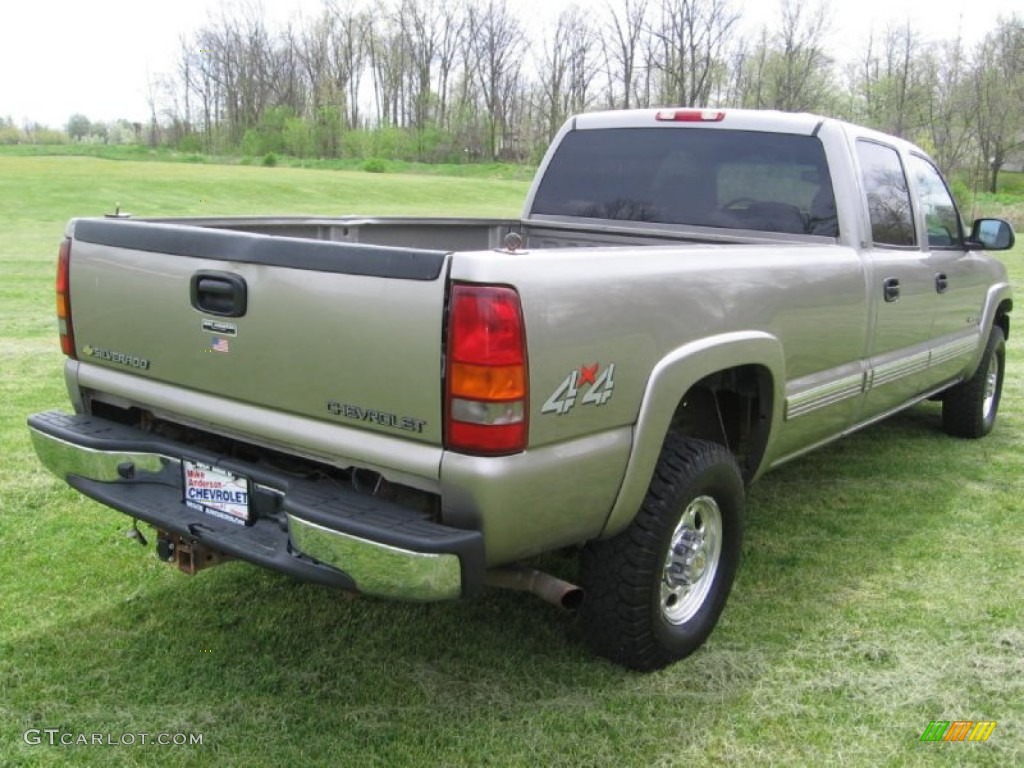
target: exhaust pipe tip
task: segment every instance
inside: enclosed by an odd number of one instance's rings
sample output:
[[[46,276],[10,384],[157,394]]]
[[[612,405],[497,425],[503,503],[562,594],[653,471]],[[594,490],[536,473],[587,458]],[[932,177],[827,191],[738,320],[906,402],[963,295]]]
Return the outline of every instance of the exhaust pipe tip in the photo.
[[[578,586],[536,569],[523,566],[509,566],[488,570],[486,581],[488,585],[500,588],[529,592],[549,603],[565,610],[572,611],[578,610],[584,600],[584,590]]]
[[[572,587],[563,594],[559,603],[562,608],[569,611],[577,611],[581,607],[584,600],[585,594],[583,589],[577,586],[568,585]]]

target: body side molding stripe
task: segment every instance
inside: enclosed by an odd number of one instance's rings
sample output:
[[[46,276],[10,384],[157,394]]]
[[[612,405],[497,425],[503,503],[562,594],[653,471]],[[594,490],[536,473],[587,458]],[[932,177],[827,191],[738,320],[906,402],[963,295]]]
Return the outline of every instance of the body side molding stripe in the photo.
[[[862,394],[872,389],[921,373],[927,369],[941,365],[961,357],[967,357],[977,350],[979,341],[976,335],[945,343],[930,350],[915,353],[857,374],[843,377],[832,382],[814,387],[792,395],[786,398],[785,413],[786,420],[794,419]]]

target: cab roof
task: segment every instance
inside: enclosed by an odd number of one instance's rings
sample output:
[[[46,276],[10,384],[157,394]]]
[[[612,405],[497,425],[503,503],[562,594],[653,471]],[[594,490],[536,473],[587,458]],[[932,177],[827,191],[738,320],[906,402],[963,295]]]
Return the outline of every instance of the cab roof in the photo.
[[[788,113],[779,111],[707,108],[690,108],[670,107],[666,108],[593,112],[578,115],[573,118],[573,128],[580,130],[616,128],[687,127],[715,128],[811,135],[817,131],[826,118],[808,113]]]

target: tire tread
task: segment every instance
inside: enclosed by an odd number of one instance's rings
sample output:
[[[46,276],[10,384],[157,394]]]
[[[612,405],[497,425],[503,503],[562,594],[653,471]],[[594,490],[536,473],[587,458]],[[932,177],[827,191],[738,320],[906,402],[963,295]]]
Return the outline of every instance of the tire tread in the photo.
[[[983,355],[973,376],[950,389],[943,395],[942,424],[945,432],[953,436],[970,439],[975,439],[986,436],[993,428],[999,404],[1005,363],[1005,341],[1002,327],[993,324]],[[1000,364],[995,407],[990,419],[986,419],[982,409],[988,368],[993,355],[998,355]]]
[[[615,537],[588,543],[581,556],[581,576],[586,592],[581,614],[587,641],[595,652],[629,668],[644,671],[655,670],[692,653],[710,634],[732,582],[738,554],[738,529],[734,545],[726,552],[727,532],[720,569],[725,593],[716,598],[710,613],[686,642],[670,648],[659,638],[658,623],[661,619],[657,602],[651,591],[657,592],[663,566],[663,548],[678,519],[678,510],[673,509],[673,503],[697,477],[711,468],[727,466],[734,475],[742,507],[742,478],[734,458],[722,445],[669,433],[646,496],[633,522]]]

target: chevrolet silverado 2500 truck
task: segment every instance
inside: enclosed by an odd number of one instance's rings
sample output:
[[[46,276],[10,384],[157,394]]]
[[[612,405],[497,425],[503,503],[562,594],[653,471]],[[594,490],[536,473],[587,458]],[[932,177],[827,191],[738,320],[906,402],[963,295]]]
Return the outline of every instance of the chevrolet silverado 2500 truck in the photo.
[[[257,217],[160,220],[72,219],[58,257],[57,306],[72,413],[50,412],[30,416],[30,430],[41,462],[76,490],[157,529],[157,552],[189,572],[230,556],[316,582],[385,597],[436,601],[473,595],[487,584],[525,589],[579,607],[585,636],[596,651],[633,669],[655,669],[691,653],[707,638],[722,610],[738,565],[745,487],[772,467],[929,397],[942,400],[942,424],[952,435],[980,438],[993,428],[1001,392],[1012,296],[1005,269],[984,251],[1013,247],[1013,231],[1002,220],[978,220],[965,232],[954,200],[929,156],[904,141],[831,119],[778,113],[671,109],[587,114],[572,118],[552,142],[518,220]],[[541,552],[576,547],[581,549],[580,590],[524,564]]]

